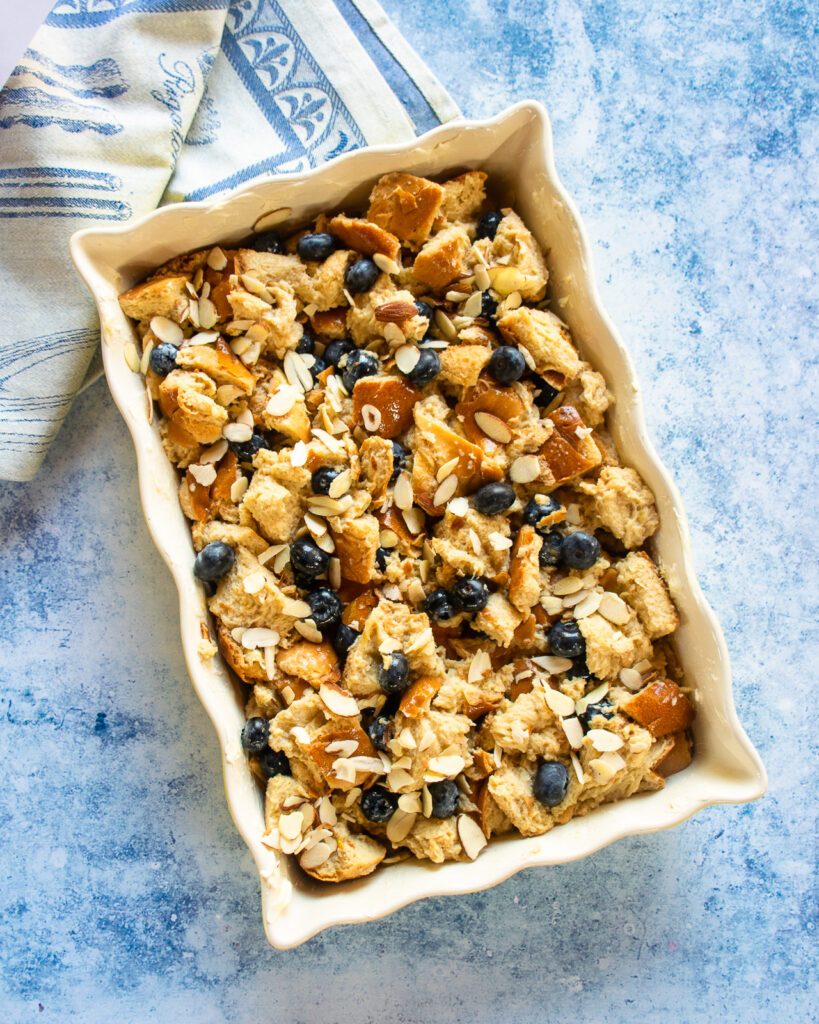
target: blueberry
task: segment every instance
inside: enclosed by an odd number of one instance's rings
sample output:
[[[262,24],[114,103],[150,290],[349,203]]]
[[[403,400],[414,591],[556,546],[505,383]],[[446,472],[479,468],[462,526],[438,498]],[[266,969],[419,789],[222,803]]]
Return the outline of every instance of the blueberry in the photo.
[[[250,753],[260,753],[267,747],[269,735],[269,724],[267,720],[261,717],[252,717],[245,724],[241,733],[241,740],[243,748]]]
[[[424,610],[432,621],[440,621],[452,618],[456,613],[451,594],[442,587],[431,592],[426,598],[424,604]]]
[[[236,455],[239,463],[251,463],[256,453],[260,450],[270,448],[270,444],[267,438],[261,433],[254,431],[250,439],[244,442],[231,442],[230,446]]]
[[[369,291],[375,283],[379,275],[379,270],[375,263],[369,258],[360,258],[351,265],[346,272],[345,283],[347,290],[354,295]]]
[[[393,719],[389,716],[382,713],[367,719],[364,723],[364,730],[377,750],[387,753],[388,751],[387,743],[390,737],[390,731],[393,724]]]
[[[480,513],[486,515],[498,515],[509,509],[516,499],[515,491],[510,485],[498,482],[486,484],[477,490],[472,496],[472,506]]]
[[[489,374],[500,384],[507,385],[519,380],[523,375],[527,368],[525,360],[519,349],[514,346],[504,345],[494,350],[488,365]]]
[[[430,383],[441,372],[441,361],[437,352],[433,349],[421,349],[419,359],[413,368],[407,375],[408,380],[414,387],[421,388]]]
[[[382,573],[386,571],[387,561],[390,554],[390,550],[383,547],[379,547],[376,552],[375,559],[377,567]]]
[[[469,612],[478,612],[486,606],[489,596],[489,590],[487,584],[481,579],[473,577],[464,577],[457,580],[452,589],[452,599],[454,604],[458,609]]]
[[[300,354],[314,354],[315,348],[315,338],[309,333],[305,331],[300,340],[295,351]]]
[[[437,782],[430,783],[428,787],[432,800],[431,816],[435,818],[445,818],[450,817],[456,812],[459,800],[460,791],[456,783],[452,780],[447,779]]]
[[[586,707],[585,711],[578,713],[578,718],[586,732],[591,726],[592,721],[596,716],[600,716],[606,719],[611,719],[614,714],[614,710],[610,702],[605,697],[599,701]]]
[[[434,316],[434,309],[430,304],[421,300],[416,300],[415,305],[419,316],[427,318],[431,323]]]
[[[585,641],[577,623],[573,621],[558,621],[550,628],[548,636],[551,653],[556,656],[570,658],[585,656]]]
[[[311,486],[314,493],[323,495],[327,495],[333,481],[338,476],[340,471],[331,467],[324,466],[314,471],[311,477]]]
[[[279,254],[283,252],[283,244],[280,236],[274,231],[269,231],[256,234],[249,244],[249,247],[258,252],[265,252]]]
[[[265,777],[269,779],[279,775],[291,776],[291,770],[289,760],[284,752],[272,750],[268,748],[261,753],[259,759],[259,763]]]
[[[294,584],[300,589],[310,591],[315,585],[315,581],[314,577],[306,574],[293,568],[293,578]]]
[[[386,669],[382,664],[379,668],[378,679],[383,692],[389,694],[401,694],[409,687],[409,666],[406,656],[400,653],[392,653],[389,657],[389,661]]]
[[[302,260],[309,261],[324,261],[336,250],[336,241],[332,235],[325,233],[304,234],[297,242],[297,253]]]
[[[314,357],[313,364],[308,368],[314,381],[314,382],[320,373],[326,369],[327,365],[326,361],[320,357]]]
[[[304,576],[314,578],[325,572],[329,564],[329,555],[325,552],[309,537],[300,537],[293,541],[290,547],[290,561],[292,569]]]
[[[398,794],[392,793],[380,785],[376,785],[363,793],[360,799],[360,807],[363,814],[369,821],[376,823],[383,823],[389,820],[395,812],[398,802]]]
[[[539,408],[546,408],[550,406],[559,393],[559,390],[551,385],[539,376],[532,373],[531,378],[535,385],[536,389],[533,401],[535,406]]]
[[[149,360],[150,367],[157,375],[165,377],[175,368],[177,359],[178,351],[177,347],[168,343],[161,343],[152,350]]]
[[[224,576],[232,567],[235,561],[235,554],[233,548],[224,542],[220,541],[215,541],[208,544],[200,550],[195,559],[193,570],[195,577],[202,581],[215,582]]]
[[[482,292],[481,312],[481,316],[486,319],[490,319],[494,318],[497,312],[498,302],[492,298],[488,291]]]
[[[344,660],[353,645],[361,634],[351,626],[341,623],[337,628],[332,641],[333,648],[340,659]]]
[[[594,536],[586,532],[579,530],[565,536],[561,548],[561,559],[564,565],[573,569],[587,569],[594,565],[600,554],[600,544]]]
[[[341,339],[332,341],[326,346],[324,354],[324,360],[327,365],[332,365],[336,368],[342,356],[355,350],[356,345],[349,339]]]
[[[569,678],[589,678],[593,675],[586,662],[585,655],[576,656],[572,660],[573,664],[572,668],[568,674]]]
[[[407,451],[398,441],[392,441],[393,463],[393,470],[390,482],[394,482],[400,473],[406,466],[408,455]]]
[[[319,630],[323,630],[336,624],[340,620],[342,610],[340,600],[337,594],[328,588],[324,587],[315,590],[306,595],[306,600],[311,609],[311,617]]]
[[[503,214],[499,211],[489,211],[481,216],[478,221],[476,233],[476,239],[486,238],[493,239],[503,218]]]
[[[562,535],[554,530],[543,534],[542,545],[539,554],[539,563],[542,568],[552,567],[556,566],[560,563],[561,549],[563,541]]]
[[[348,355],[342,371],[342,381],[347,392],[351,395],[357,381],[365,377],[377,374],[380,368],[378,357],[372,352],[363,349],[353,351]]]
[[[540,525],[544,518],[552,516],[561,509],[561,505],[554,499],[550,497],[544,502],[538,502],[533,499],[528,502],[524,508],[522,514],[522,520],[524,524],[531,525],[535,527],[538,532],[550,532],[551,528],[548,524]]]
[[[543,762],[537,769],[533,781],[533,791],[536,798],[543,806],[554,807],[562,803],[566,796],[569,778],[567,769],[562,762]]]

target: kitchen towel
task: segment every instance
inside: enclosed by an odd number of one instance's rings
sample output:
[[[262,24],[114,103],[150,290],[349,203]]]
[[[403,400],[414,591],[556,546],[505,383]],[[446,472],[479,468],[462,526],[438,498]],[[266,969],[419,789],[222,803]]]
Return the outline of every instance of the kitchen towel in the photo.
[[[373,0],[58,0],[0,93],[0,409],[0,479],[27,480],[35,474],[76,393],[94,376],[99,332],[95,309],[69,261],[68,240],[74,231],[91,225],[126,221],[166,202],[205,199],[256,177],[312,167],[340,153],[365,145],[403,142],[459,115],[453,101]]]

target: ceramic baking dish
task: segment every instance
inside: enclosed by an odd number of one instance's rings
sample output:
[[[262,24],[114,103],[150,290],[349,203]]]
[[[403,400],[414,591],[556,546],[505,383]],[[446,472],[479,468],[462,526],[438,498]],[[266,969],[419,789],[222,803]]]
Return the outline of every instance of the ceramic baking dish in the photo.
[[[424,897],[475,892],[492,886],[524,868],[558,864],[581,858],[622,837],[673,827],[707,805],[751,801],[765,792],[764,767],[738,721],[733,704],[728,656],[722,632],[695,579],[684,510],[678,493],[647,437],[637,382],[628,354],[600,305],[579,217],[555,174],[550,127],[544,108],[526,101],[487,121],[450,123],[405,146],[359,149],[303,174],[288,174],[244,186],[214,202],[167,206],[124,226],[80,231],[70,242],[74,262],[95,298],[100,315],[104,363],[110,389],[132,435],[137,456],[141,497],[149,529],[178,587],[183,646],[193,685],[213,722],[222,749],[225,787],[231,814],[260,871],[264,925],[270,942],[279,949],[295,946],[329,926],[373,920]],[[324,210],[362,206],[374,181],[384,173],[401,170],[440,178],[468,168],[484,168],[506,203],[514,206],[545,248],[550,272],[550,293],[585,357],[604,373],[616,399],[609,421],[620,451],[654,490],[662,522],[652,544],[681,614],[676,646],[688,679],[696,686],[695,761],[687,770],[670,778],[665,789],[599,808],[540,837],[495,839],[475,862],[433,866],[415,861],[398,863],[356,882],[327,887],[303,877],[296,867],[260,842],[264,827],[262,795],[239,745],[244,718],[242,694],[220,657],[202,662],[196,651],[207,614],[202,593],[192,574],[193,553],[188,525],[178,505],[176,472],[164,454],[155,424],[149,423],[143,379],[128,368],[123,351],[134,338],[133,328],[119,308],[117,296],[169,258],[189,250],[243,239],[262,216],[290,207],[289,221],[297,226]]]

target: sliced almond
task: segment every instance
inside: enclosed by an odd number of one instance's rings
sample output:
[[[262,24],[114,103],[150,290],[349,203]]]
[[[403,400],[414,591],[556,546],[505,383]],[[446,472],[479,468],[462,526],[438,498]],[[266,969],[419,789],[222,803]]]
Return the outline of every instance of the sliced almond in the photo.
[[[379,540],[381,548],[391,549],[397,546],[399,538],[395,532],[389,529],[382,529],[379,536]]]
[[[617,625],[623,625],[629,621],[630,615],[628,606],[619,595],[609,592],[603,594],[598,610],[600,614],[610,622]]]
[[[274,646],[278,644],[280,638],[278,631],[265,627],[252,627],[244,631],[241,641],[241,646],[248,650],[260,649]]]
[[[266,577],[263,571],[256,571],[248,574],[243,581],[243,588],[246,593],[251,595],[255,595],[263,590],[266,584]]]
[[[481,291],[476,291],[468,297],[463,306],[461,311],[463,315],[472,318],[480,316],[482,309],[482,301],[483,297]]]
[[[460,456],[455,456],[442,465],[436,472],[436,479],[439,483],[445,480],[449,475],[455,471],[460,461]]]
[[[295,622],[295,630],[305,639],[313,643],[322,643],[323,637],[311,618],[306,619]]]
[[[482,263],[476,263],[474,270],[475,283],[481,292],[487,291],[491,286],[491,279],[486,266]]]
[[[586,737],[599,752],[617,751],[624,745],[624,741],[622,737],[606,729],[601,729],[593,728],[587,731]]]
[[[392,843],[397,844],[401,842],[408,836],[414,825],[417,817],[416,813],[409,813],[398,808],[393,814],[387,823],[386,830],[387,837]]]
[[[227,452],[228,445],[226,440],[219,440],[204,450],[199,458],[199,463],[202,465],[219,462]]]
[[[455,517],[462,518],[467,515],[469,508],[469,504],[468,500],[464,495],[450,500],[447,506],[447,510]]]
[[[490,656],[487,651],[479,651],[473,657],[468,671],[467,682],[474,684],[481,680],[485,675],[491,671],[492,667]]]
[[[479,825],[469,815],[463,814],[458,817],[457,826],[459,838],[465,853],[470,860],[475,860],[487,843],[487,839]]]
[[[293,618],[300,619],[307,618],[312,614],[312,610],[309,604],[303,600],[290,598],[286,598],[283,603],[282,614]]]
[[[421,351],[417,346],[408,344],[403,344],[395,351],[395,362],[397,367],[402,373],[406,375],[410,374],[417,364],[420,358]]]
[[[395,483],[393,493],[393,499],[396,506],[403,511],[412,508],[414,497],[413,489],[410,475],[405,471],[400,473]]]
[[[224,270],[227,265],[227,258],[221,248],[217,246],[212,249],[209,253],[206,261],[208,267],[218,272]]]
[[[512,432],[506,423],[498,417],[482,410],[474,414],[475,423],[484,434],[491,439],[499,443],[504,444],[509,443],[512,439]]]
[[[575,774],[580,785],[583,785],[585,781],[585,776],[581,764],[574,751],[570,751],[570,756]]]
[[[600,605],[603,595],[596,591],[593,591],[575,606],[574,613],[575,619],[581,619],[589,616],[597,611]]]
[[[188,471],[199,486],[208,487],[216,480],[216,469],[212,464],[204,465],[191,464],[188,468]]]
[[[240,502],[248,488],[249,484],[248,478],[244,476],[238,476],[231,485],[230,492],[231,501],[237,504]]]
[[[583,589],[583,582],[581,578],[572,576],[567,576],[555,583],[552,588],[553,595],[562,597],[577,593]]]
[[[434,494],[433,501],[433,506],[443,506],[453,497],[458,487],[459,479],[455,474],[451,474],[439,485]]]
[[[267,403],[265,408],[268,415],[278,417],[287,415],[293,408],[302,393],[300,389],[288,384],[282,384],[270,398]]]
[[[340,717],[357,717],[359,713],[359,708],[354,696],[349,692],[330,684],[322,684],[319,689],[319,696],[327,708],[334,714]]]
[[[175,322],[163,316],[154,316],[150,322],[150,329],[155,336],[162,342],[179,346],[184,338],[182,328]]]
[[[428,771],[443,777],[453,778],[462,772],[465,766],[465,760],[459,755],[443,755],[445,756],[434,757],[429,760],[427,767]]]
[[[564,718],[575,714],[575,702],[572,698],[549,686],[545,686],[543,691],[545,700],[547,705],[556,716]]]
[[[302,835],[304,819],[300,810],[296,810],[289,813],[281,815],[278,822],[278,827],[280,835],[285,839],[294,840]]]
[[[332,855],[332,849],[326,842],[320,841],[302,854],[299,859],[300,866],[305,870],[316,869],[326,862]]]
[[[540,463],[538,457],[534,455],[525,455],[517,458],[512,462],[509,473],[510,479],[515,483],[525,484],[534,481],[540,474]]]
[[[457,337],[457,331],[452,321],[442,309],[438,308],[435,312],[435,323],[443,336],[449,341],[454,341]]]
[[[240,443],[250,440],[253,433],[253,427],[243,423],[234,422],[226,424],[222,431],[223,437],[229,441]]]
[[[328,496],[334,499],[340,498],[349,491],[351,484],[351,472],[349,468],[342,471],[334,478],[329,487]]]
[[[610,687],[608,682],[604,682],[576,701],[576,709],[578,714],[582,714],[589,706],[598,702],[608,693]]]
[[[573,666],[573,662],[569,659],[551,655],[538,655],[531,659],[538,667],[543,668],[551,674],[556,675],[569,671]]]
[[[376,266],[383,272],[392,275],[399,275],[401,272],[401,268],[398,263],[382,253],[375,253],[372,258]],[[354,304],[351,300],[350,305]]]
[[[620,682],[630,690],[636,691],[642,688],[643,680],[641,673],[634,668],[625,668],[620,671],[619,676]]]
[[[566,718],[561,718],[561,725],[571,747],[576,750],[581,749],[584,737],[582,726],[577,717],[568,717]]]
[[[423,530],[425,523],[425,517],[423,511],[418,507],[402,510],[402,515],[408,530],[413,534],[418,534]]]
[[[602,785],[607,784],[620,771],[626,767],[626,763],[622,757],[616,752],[609,751],[602,754],[599,758],[593,759],[588,762],[588,766],[593,774],[595,782]]]

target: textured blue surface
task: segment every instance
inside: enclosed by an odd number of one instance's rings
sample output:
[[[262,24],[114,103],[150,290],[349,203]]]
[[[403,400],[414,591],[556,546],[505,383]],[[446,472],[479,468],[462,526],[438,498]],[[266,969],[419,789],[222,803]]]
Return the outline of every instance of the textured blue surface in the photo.
[[[0,490],[0,684],[4,717],[0,731],[0,1020],[155,1021],[405,1024],[675,1021],[805,1022],[818,1019],[809,983],[815,964],[815,725],[810,725],[816,663],[815,260],[815,65],[810,6],[751,2],[669,4],[386,0],[386,7],[469,115],[487,115],[524,96],[542,98],[553,115],[560,174],[585,216],[606,306],[628,340],[648,399],[650,429],[687,502],[700,578],[725,627],[733,658],[738,709],[770,772],[770,794],[756,805],[712,809],[672,832],[621,842],[580,864],[524,873],[485,895],[417,904],[380,923],[326,933],[293,953],[272,952],[263,941],[255,873],[224,807],[216,742],[187,680],[178,644],[174,590],[142,523],[129,438],[102,384],[79,398],[37,481]]]

